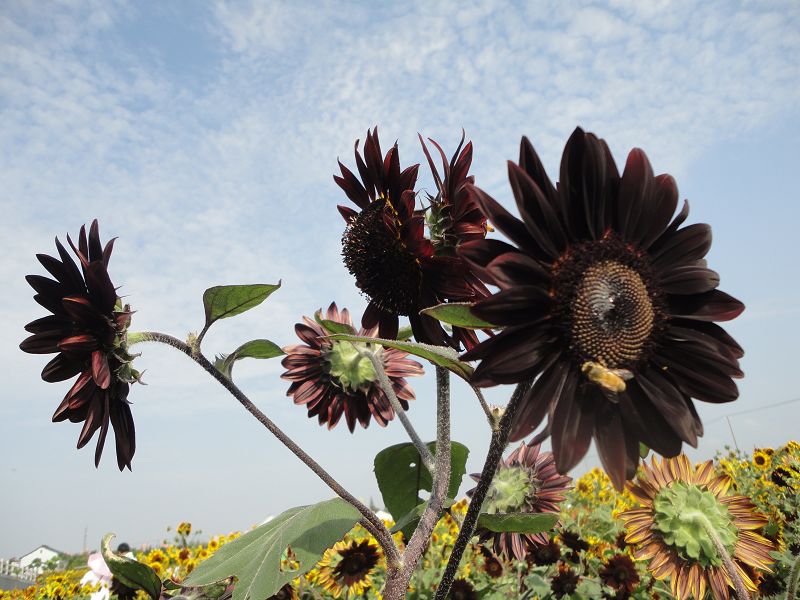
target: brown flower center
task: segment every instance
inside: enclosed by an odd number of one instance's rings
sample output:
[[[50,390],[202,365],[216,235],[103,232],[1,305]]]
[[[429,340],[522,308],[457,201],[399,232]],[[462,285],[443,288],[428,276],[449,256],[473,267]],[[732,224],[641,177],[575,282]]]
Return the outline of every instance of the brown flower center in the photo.
[[[648,291],[640,275],[633,269],[613,260],[606,260],[588,267],[576,289],[572,310],[571,334],[579,353],[608,367],[621,367],[637,361],[653,329],[655,313]]]
[[[421,269],[418,260],[405,246],[399,236],[391,207],[386,200],[381,198],[373,202],[349,222],[342,239],[344,264],[355,277],[357,287],[385,311],[406,316],[417,310],[421,277]]]

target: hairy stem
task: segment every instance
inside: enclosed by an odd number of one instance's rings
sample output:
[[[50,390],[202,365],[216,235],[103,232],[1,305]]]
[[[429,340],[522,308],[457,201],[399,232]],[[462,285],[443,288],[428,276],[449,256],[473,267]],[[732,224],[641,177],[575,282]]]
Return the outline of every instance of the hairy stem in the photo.
[[[499,419],[493,414],[491,409],[484,397],[480,388],[475,387],[471,386],[479,401],[480,405],[484,412],[486,416],[490,426],[493,432],[498,430],[499,426]]]
[[[750,600],[746,587],[739,573],[737,568],[709,519],[703,514],[699,512],[695,514],[686,515],[687,518],[693,518],[701,524],[713,543],[734,586],[735,593],[737,600]]]
[[[789,577],[786,596],[786,600],[795,600],[798,586],[798,581],[800,578],[800,556],[799,554],[794,563]]]
[[[410,540],[403,555],[403,567],[387,579],[383,592],[383,600],[401,600],[405,598],[409,583],[419,561],[429,542],[434,528],[440,517],[449,485],[451,465],[450,414],[450,394],[449,371],[442,367],[436,366],[437,382],[437,434],[435,464],[431,494],[419,523]]]
[[[164,343],[181,351],[197,363],[218,381],[249,412],[283,444],[303,462],[327,485],[340,497],[352,505],[362,514],[364,527],[375,537],[383,549],[387,560],[387,568],[396,568],[400,561],[400,555],[391,535],[377,515],[345,489],[320,465],[300,447],[261,411],[255,405],[231,380],[227,378],[203,355],[194,351],[192,347],[177,338],[158,332],[136,332],[135,343],[147,341]]]
[[[487,494],[508,441],[512,421],[522,398],[532,384],[532,379],[518,384],[509,402],[501,419],[497,430],[493,431],[489,448],[479,482],[470,501],[469,506],[443,575],[436,592],[435,600],[444,600],[448,595],[467,544],[474,533],[481,507]]]
[[[406,430],[410,438],[420,454],[423,463],[431,474],[435,474],[435,461],[428,447],[420,438],[406,414],[400,402],[386,373],[381,360],[371,352],[361,352],[362,356],[369,358],[378,377],[378,382],[382,390],[384,391],[400,421]]]

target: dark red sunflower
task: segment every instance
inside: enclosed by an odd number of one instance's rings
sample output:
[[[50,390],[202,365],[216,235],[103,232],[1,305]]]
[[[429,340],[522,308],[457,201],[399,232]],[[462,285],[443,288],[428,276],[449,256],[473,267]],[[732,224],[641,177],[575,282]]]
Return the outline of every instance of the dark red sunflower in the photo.
[[[362,327],[370,329],[378,325],[380,338],[394,339],[397,335],[399,315],[408,316],[415,337],[419,342],[459,347],[459,334],[451,337],[434,318],[418,314],[420,310],[447,301],[470,301],[478,297],[478,292],[472,286],[468,267],[459,257],[436,255],[433,243],[425,235],[425,219],[423,214],[415,210],[415,192],[418,164],[401,171],[396,143],[383,157],[376,128],[367,134],[363,159],[356,143],[355,158],[360,179],[339,161],[341,176],[333,176],[336,182],[360,211],[344,206],[337,207],[348,224],[342,239],[344,264],[356,279],[356,286],[371,300],[362,318]]]
[[[67,239],[80,263],[80,270],[59,240],[55,240],[60,259],[37,253],[37,259],[54,279],[38,275],[28,275],[26,279],[36,292],[34,299],[52,314],[29,323],[25,328],[31,335],[19,345],[23,351],[35,354],[58,354],[42,370],[42,380],[49,382],[58,382],[79,376],[53,415],[54,422],[67,420],[84,423],[76,446],[81,449],[100,430],[96,445],[95,464],[99,464],[110,422],[115,434],[118,469],[130,468],[135,449],[135,430],[128,399],[129,384],[139,380],[140,374],[130,366],[134,357],[127,352],[126,332],[132,315],[129,305],[123,305],[109,276],[107,269],[114,240],[109,241],[104,247],[100,243],[98,222],[94,219],[87,237],[85,227],[81,227],[77,248],[68,235]]]
[[[628,555],[618,554],[610,558],[599,571],[599,575],[604,584],[608,585],[617,592],[622,592],[625,597],[633,592],[641,580],[633,561]]]
[[[558,573],[550,579],[551,590],[555,598],[559,598],[570,595],[575,592],[580,581],[580,576],[572,569],[562,563],[559,567]]]
[[[375,355],[381,362],[401,405],[406,409],[415,396],[405,377],[423,375],[423,368],[418,362],[405,358],[408,353],[372,344],[330,340],[325,337],[336,332],[307,317],[303,317],[304,323],[297,323],[294,330],[304,343],[283,348],[287,355],[281,363],[287,370],[281,377],[292,382],[287,392],[287,396],[293,396],[295,404],[306,405],[309,417],[317,416],[320,425],[327,423],[328,429],[332,429],[344,414],[349,430],[353,432],[357,421],[366,429],[372,416],[381,428],[394,418],[394,410],[378,382],[374,367],[367,353]],[[322,319],[343,325],[356,335],[374,337],[378,328],[355,331],[347,308],[340,311],[333,302]]]
[[[546,544],[539,544],[532,548],[526,557],[526,561],[530,565],[544,566],[557,563],[561,557],[561,547],[555,540],[551,539]]]
[[[461,578],[454,580],[448,596],[449,600],[478,600],[479,596],[473,585],[468,580]]]
[[[559,503],[565,500],[565,493],[571,481],[570,477],[561,475],[557,472],[553,455],[549,452],[542,452],[540,446],[522,444],[499,464],[483,505],[482,511],[492,514],[497,513],[560,513]],[[507,558],[521,560],[539,544],[546,544],[549,539],[548,534],[496,533],[478,530],[481,541],[492,540],[494,552]],[[479,482],[480,474],[471,474],[472,479]],[[467,492],[467,496],[472,496],[474,489]]]
[[[677,456],[684,441],[694,446],[703,429],[691,398],[716,403],[734,401],[739,393],[732,378],[741,377],[742,348],[714,322],[733,319],[743,311],[743,304],[717,288],[720,276],[708,268],[704,258],[711,245],[711,228],[704,223],[681,227],[688,215],[687,203],[673,220],[679,194],[673,177],[654,174],[645,153],[637,148],[630,153],[621,177],[605,142],[577,128],[564,149],[558,186],[552,185],[529,141],[523,137],[519,164],[509,163],[509,179],[522,220],[516,218],[479,188],[468,187],[490,222],[513,243],[490,239],[461,244],[460,253],[484,280],[501,288],[497,294],[476,303],[475,314],[505,329],[466,354],[464,360],[483,359],[474,374],[474,384],[484,386],[533,380],[512,425],[511,440],[522,439],[536,429],[545,417],[559,471],[567,472],[580,461],[594,437],[600,458],[617,490],[636,473],[640,441],[664,456]]]

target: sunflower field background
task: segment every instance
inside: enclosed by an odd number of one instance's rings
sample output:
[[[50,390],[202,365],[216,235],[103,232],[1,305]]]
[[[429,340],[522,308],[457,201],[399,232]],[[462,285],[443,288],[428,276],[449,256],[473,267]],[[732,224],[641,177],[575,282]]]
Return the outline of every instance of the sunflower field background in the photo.
[[[521,560],[509,560],[492,552],[491,543],[479,544],[477,536],[468,548],[450,598],[498,600],[504,598],[553,599],[673,599],[668,579],[657,580],[648,570],[648,561],[637,560],[634,546],[628,543],[622,513],[639,505],[629,489],[617,493],[605,472],[594,468],[575,481],[561,506],[560,521],[545,544],[538,544]],[[773,600],[784,597],[791,567],[800,549],[800,443],[792,441],[779,448],[758,448],[749,454],[727,447],[714,458],[714,476],[730,478],[730,493],[748,497],[768,521],[759,532],[775,545],[770,571],[745,567],[745,572],[758,588],[755,597]],[[272,599],[379,598],[386,570],[378,544],[358,525],[331,548],[311,571],[299,575]],[[178,524],[173,541],[157,547],[140,549],[134,556],[162,577],[168,577],[178,583],[225,544],[241,534],[214,535],[205,543],[187,522]],[[421,567],[413,577],[408,597],[419,599],[432,598],[467,508],[467,498],[454,503],[438,522]],[[65,600],[69,598],[90,599],[99,588],[80,584],[85,567],[43,574],[34,585],[25,589],[0,592],[0,600]],[[283,571],[296,568],[289,548],[282,565]],[[232,585],[217,597],[229,599]],[[130,593],[128,597],[147,597],[142,591]],[[395,533],[396,542],[402,544],[402,533]]]

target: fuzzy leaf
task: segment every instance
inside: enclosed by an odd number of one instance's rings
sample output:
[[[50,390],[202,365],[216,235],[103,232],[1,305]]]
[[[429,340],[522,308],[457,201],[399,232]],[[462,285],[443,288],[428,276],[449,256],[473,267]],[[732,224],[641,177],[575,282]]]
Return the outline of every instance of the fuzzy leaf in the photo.
[[[426,507],[427,502],[423,502],[415,507],[414,509],[399,519],[390,530],[391,534],[401,531],[409,538],[415,529]],[[443,502],[443,511],[449,508],[454,502],[454,498],[446,497]]]
[[[411,326],[405,326],[398,329],[397,340],[400,341],[406,341],[410,340],[413,336],[413,331]]]
[[[328,337],[333,340],[378,344],[385,347],[394,348],[422,358],[436,365],[446,368],[468,382],[474,369],[468,364],[459,360],[456,352],[449,348],[411,342],[342,334],[336,334]]]
[[[131,588],[144,590],[149,596],[155,600],[159,598],[161,591],[161,581],[155,571],[147,565],[127,557],[115,554],[110,548],[110,541],[116,534],[108,532],[103,538],[101,544],[101,551],[104,559],[111,573],[122,583]]]
[[[315,311],[315,321],[330,333],[335,334],[344,334],[353,335],[356,333],[354,328],[350,325],[327,319],[323,319],[322,316],[321,310]]]
[[[428,316],[453,326],[470,329],[491,329],[499,327],[485,321],[474,315],[470,309],[471,303],[453,302],[455,303],[444,303],[421,310],[420,314]]]
[[[272,341],[264,339],[257,339],[245,343],[240,346],[230,354],[226,356],[217,357],[214,363],[218,370],[224,374],[228,379],[232,379],[232,369],[235,361],[245,358],[267,359],[286,354],[283,350]]]
[[[321,503],[289,509],[269,522],[224,545],[194,570],[183,583],[188,586],[206,585],[233,576],[238,578],[233,594],[233,600],[262,600],[275,594],[282,586],[311,569],[323,555],[324,551],[345,535],[361,517],[360,512],[343,500],[336,498]],[[281,558],[288,545],[292,548],[299,565],[298,570],[281,571]]]
[[[391,446],[379,452],[374,461],[374,472],[386,507],[396,522],[400,522],[409,513],[415,510],[423,501],[419,496],[420,490],[432,491],[432,476],[422,463],[420,454],[412,443],[403,443]],[[451,472],[447,495],[450,499],[456,497],[463,477],[466,471],[466,462],[469,451],[467,447],[457,442],[451,442]],[[436,443],[432,442],[427,445],[434,454]]]
[[[549,531],[554,528],[559,518],[559,514],[545,513],[537,513],[533,514],[525,513],[498,513],[494,514],[480,513],[477,525],[490,531],[495,532],[506,532],[535,534]]]
[[[240,285],[218,286],[207,289],[203,295],[206,322],[205,327],[207,328],[217,320],[238,315],[258,305],[281,286],[280,280],[277,284],[262,284]]]

